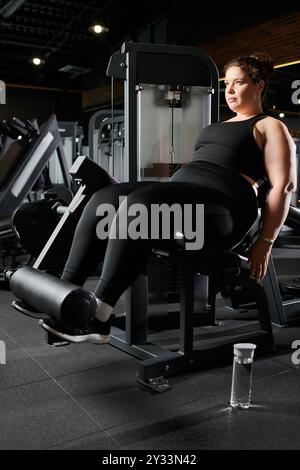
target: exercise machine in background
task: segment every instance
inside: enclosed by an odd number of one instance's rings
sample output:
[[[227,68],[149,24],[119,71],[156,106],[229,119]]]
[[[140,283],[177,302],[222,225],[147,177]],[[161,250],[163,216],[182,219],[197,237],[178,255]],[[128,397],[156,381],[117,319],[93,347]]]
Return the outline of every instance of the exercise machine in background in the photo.
[[[23,122],[16,118],[8,122],[2,123],[1,128],[0,185],[0,234],[2,258],[2,268],[17,265],[16,256],[20,251],[12,224],[12,219],[16,210],[24,203],[32,204],[43,199],[54,197],[63,200],[65,204],[69,204],[74,194],[68,170],[56,117],[52,115],[48,121],[39,128],[36,122]],[[59,171],[60,178],[59,182],[50,177],[49,164],[53,160]],[[38,246],[43,239],[42,235],[38,230],[44,228],[39,226],[37,230],[32,232],[32,245],[36,239]],[[44,226],[45,229],[51,229],[50,220],[48,225]],[[43,235],[46,242],[49,231]]]
[[[124,134],[124,110],[101,110],[96,112],[91,118],[89,122],[89,158],[95,162],[108,172],[115,179],[120,182],[125,181],[124,176],[125,166],[124,157],[124,147],[125,143]]]

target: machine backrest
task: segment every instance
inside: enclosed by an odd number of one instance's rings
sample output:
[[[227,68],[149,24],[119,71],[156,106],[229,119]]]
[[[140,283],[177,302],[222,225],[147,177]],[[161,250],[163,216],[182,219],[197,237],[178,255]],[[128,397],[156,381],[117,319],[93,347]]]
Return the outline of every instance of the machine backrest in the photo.
[[[0,189],[2,189],[8,181],[11,175],[16,169],[24,156],[30,144],[29,142],[22,142],[14,141],[8,148],[6,152],[3,156],[0,161]]]

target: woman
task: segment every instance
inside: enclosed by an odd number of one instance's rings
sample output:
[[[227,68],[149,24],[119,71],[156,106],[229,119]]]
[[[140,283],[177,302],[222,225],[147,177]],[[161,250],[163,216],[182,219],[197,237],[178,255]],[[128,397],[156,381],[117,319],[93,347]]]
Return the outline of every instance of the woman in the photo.
[[[76,342],[88,341],[100,343],[108,343],[110,336],[110,320],[113,307],[122,293],[144,269],[152,247],[156,245],[157,240],[111,239],[106,242],[96,237],[96,227],[99,221],[95,214],[99,205],[108,202],[118,207],[119,196],[127,196],[127,207],[140,202],[150,209],[151,205],[160,203],[204,204],[204,246],[212,246],[230,249],[242,240],[251,227],[257,216],[257,182],[267,177],[271,187],[266,204],[259,237],[252,246],[249,253],[250,275],[259,281],[265,277],[272,246],[286,218],[292,193],[296,188],[296,169],[295,146],[285,125],[280,121],[264,114],[262,110],[262,99],[274,65],[267,54],[253,54],[231,60],[225,66],[226,102],[235,116],[227,121],[213,124],[202,130],[198,137],[192,162],[177,171],[168,183],[141,182],[113,185],[98,191],[88,203],[78,224],[70,254],[61,278],[82,286],[94,265],[104,259],[101,278],[95,290],[98,306],[94,320],[80,330],[72,330],[66,326],[46,321],[42,322],[43,328],[69,341]],[[114,227],[123,219],[124,204],[121,204],[113,222]]]

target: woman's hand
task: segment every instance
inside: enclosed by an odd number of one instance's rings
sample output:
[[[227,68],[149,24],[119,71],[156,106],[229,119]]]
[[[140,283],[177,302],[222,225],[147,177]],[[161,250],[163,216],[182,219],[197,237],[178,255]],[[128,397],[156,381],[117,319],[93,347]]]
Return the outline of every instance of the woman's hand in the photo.
[[[250,265],[250,277],[258,280],[262,280],[266,274],[270,255],[273,246],[268,244],[262,240],[258,239],[252,246],[250,250],[249,249],[248,261]]]

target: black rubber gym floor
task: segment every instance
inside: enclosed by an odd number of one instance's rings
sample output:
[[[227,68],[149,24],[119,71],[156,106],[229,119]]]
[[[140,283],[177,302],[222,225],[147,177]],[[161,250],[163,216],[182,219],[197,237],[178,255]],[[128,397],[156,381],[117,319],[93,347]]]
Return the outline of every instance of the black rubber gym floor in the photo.
[[[278,351],[268,355],[255,358],[253,374],[252,407],[247,410],[232,410],[228,405],[230,394],[232,365],[202,370],[169,378],[171,389],[166,393],[154,394],[140,388],[136,381],[137,360],[108,345],[74,344],[57,348],[47,345],[43,332],[35,320],[18,313],[9,306],[13,296],[9,292],[0,291],[0,340],[5,341],[7,349],[6,365],[0,365],[0,449],[52,449],[143,450],[260,449],[300,449],[300,367],[291,363],[291,342],[300,338],[300,321],[287,328],[273,327]]]

